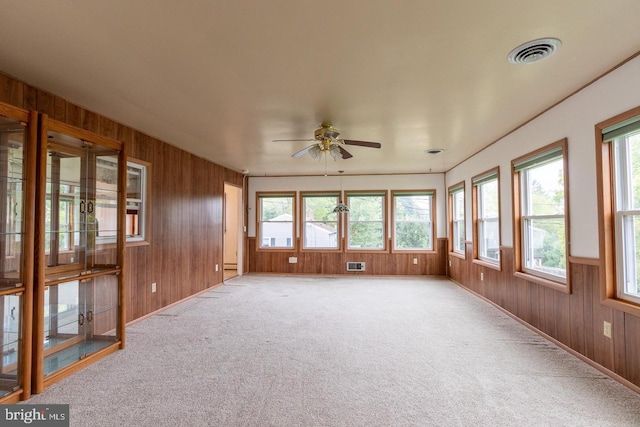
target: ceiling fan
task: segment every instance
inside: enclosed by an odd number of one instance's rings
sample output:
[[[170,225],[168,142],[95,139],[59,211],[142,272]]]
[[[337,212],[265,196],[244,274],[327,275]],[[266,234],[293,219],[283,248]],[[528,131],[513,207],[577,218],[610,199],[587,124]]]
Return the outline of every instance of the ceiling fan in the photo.
[[[339,132],[334,128],[330,122],[325,121],[321,124],[320,128],[316,129],[314,139],[273,140],[273,142],[313,141],[315,141],[313,145],[308,146],[292,155],[291,157],[297,158],[302,156],[307,153],[314,159],[319,160],[323,154],[329,154],[334,160],[341,159],[348,159],[354,156],[342,147],[345,145],[359,146],[373,148],[381,148],[381,144],[377,142],[372,142],[342,139],[338,138]]]

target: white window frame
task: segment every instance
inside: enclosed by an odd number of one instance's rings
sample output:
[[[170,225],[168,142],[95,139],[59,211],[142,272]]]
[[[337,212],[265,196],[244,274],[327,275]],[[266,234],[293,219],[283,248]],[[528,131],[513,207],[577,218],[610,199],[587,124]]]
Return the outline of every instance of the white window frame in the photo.
[[[125,209],[126,212],[125,217],[127,219],[129,203],[139,203],[138,212],[138,227],[139,233],[134,235],[126,234],[126,244],[133,243],[142,243],[148,241],[147,219],[148,199],[148,184],[149,164],[138,160],[127,160],[127,177],[129,173],[129,168],[133,168],[139,171],[141,175],[141,199],[131,198],[127,197]],[[102,244],[107,244],[116,243],[116,237],[105,237],[97,236],[97,243]],[[114,166],[118,159],[113,158]],[[107,158],[101,158],[101,160],[107,161]]]
[[[264,193],[259,192],[256,193],[257,203],[256,221],[258,233],[258,237],[257,241],[260,243],[257,249],[263,251],[280,251],[284,250],[289,251],[296,249],[296,200],[297,198],[295,193],[288,192],[278,193],[272,193],[268,192]],[[273,199],[275,198],[290,198],[292,209],[290,221],[263,221],[262,217],[263,207],[263,201],[269,199]],[[290,224],[291,232],[289,236],[285,237],[286,245],[274,246],[265,246],[264,243],[268,238],[270,243],[275,237],[273,236],[264,236],[264,222],[268,222],[272,224]]]
[[[451,252],[460,256],[465,257],[466,253],[466,235],[465,188],[464,181],[463,183],[457,184],[449,188],[450,224],[451,241],[450,250]]]
[[[631,138],[635,138],[635,142],[640,143],[640,122],[637,129],[612,139],[615,195],[614,200],[614,213],[617,281],[616,292],[618,298],[640,304],[640,292],[638,292],[638,275],[636,259],[637,248],[635,238],[635,219],[640,217],[640,210],[632,208],[634,204],[633,195],[633,173],[629,148]],[[632,293],[629,288],[635,286],[636,294]]]
[[[386,251],[387,247],[386,214],[387,208],[386,209],[387,191],[368,191],[366,192],[347,192],[346,194],[347,206],[349,206],[350,210],[348,214],[347,227],[347,251],[364,251],[377,252]],[[351,241],[351,229],[353,223],[364,223],[362,222],[373,223],[380,223],[382,228],[382,239],[380,247],[362,247],[352,246]],[[358,208],[353,206],[351,199],[355,197],[377,197],[381,198],[381,216],[379,220],[353,220],[358,217]]]
[[[435,202],[435,190],[410,190],[406,191],[394,190],[392,193],[392,199],[393,213],[392,217],[393,223],[392,232],[393,248],[393,252],[430,252],[435,250],[434,240],[435,218],[435,212],[434,208]],[[400,221],[397,216],[398,211],[397,206],[397,201],[405,197],[427,197],[429,206],[428,219],[425,221],[428,226],[429,246],[425,247],[406,248],[402,247],[398,247],[398,235],[397,230],[398,224],[405,222],[408,223],[419,223],[420,221],[411,220],[409,221]]]
[[[501,242],[500,231],[501,226],[500,215],[500,196],[499,171],[497,168],[493,170],[472,179],[475,205],[475,235],[476,259],[499,266],[501,261],[500,254],[500,246]],[[498,245],[497,258],[487,256],[486,240],[485,236],[487,235],[486,226],[490,222],[497,224],[498,236],[497,235]],[[489,184],[495,184],[496,188],[497,196],[496,216],[490,217],[483,215],[485,204],[485,194],[484,189]]]
[[[308,211],[307,206],[307,200],[313,198],[329,198],[336,199],[332,202],[334,207],[341,201],[341,195],[336,192],[321,193],[301,193],[301,238],[302,250],[317,251],[339,251],[341,246],[341,214],[335,213],[335,221],[330,221],[336,223],[335,246],[307,246],[307,235],[311,227],[323,228],[325,221],[317,221],[314,219],[309,219],[307,216]]]
[[[568,181],[567,140],[566,138],[541,148],[533,152],[512,160],[512,180],[514,219],[514,248],[515,254],[514,263],[516,276],[563,292],[567,294],[571,292],[570,282],[569,241],[569,224]],[[532,215],[531,210],[529,188],[528,172],[558,160],[562,162],[563,214]],[[564,275],[552,274],[547,267],[538,269],[534,266],[533,226],[527,225],[536,220],[542,221],[562,219],[564,226],[564,238],[562,243],[564,250],[565,262]]]
[[[136,169],[140,175],[141,189],[140,188],[141,195],[140,199],[126,197],[126,214],[128,219],[130,204],[138,203],[137,215],[138,225],[138,234],[132,235],[126,234],[126,243],[135,242],[143,242],[147,240],[147,231],[148,187],[148,165],[139,161],[129,160],[127,162],[127,177],[129,174],[129,168]]]

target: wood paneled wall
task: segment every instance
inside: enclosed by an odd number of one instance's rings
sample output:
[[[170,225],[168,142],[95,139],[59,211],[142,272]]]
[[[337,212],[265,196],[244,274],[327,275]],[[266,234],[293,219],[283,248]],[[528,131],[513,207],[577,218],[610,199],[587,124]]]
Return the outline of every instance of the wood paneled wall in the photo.
[[[533,327],[615,374],[640,388],[640,318],[604,305],[600,303],[599,259],[569,258],[572,289],[572,294],[566,294],[513,276],[514,250],[509,247],[501,247],[502,271],[494,270],[472,262],[472,243],[466,243],[466,259],[450,256],[449,277],[456,282],[501,307]],[[603,321],[612,323],[612,338],[605,337],[603,331]],[[484,277],[480,280],[481,271]]]
[[[68,102],[62,98],[30,86],[13,78],[0,74],[0,101],[27,109],[32,109],[65,123],[125,142],[128,156],[151,163],[151,177],[149,245],[127,246],[126,256],[127,322],[136,319],[222,282],[223,278],[223,199],[225,181],[238,186],[242,186],[242,175],[177,148],[112,120]],[[154,281],[157,285],[157,292],[151,293],[151,285]],[[215,271],[215,264],[219,264],[219,272]]]
[[[257,251],[256,238],[249,238],[248,252],[249,256],[249,272],[297,274],[320,274],[379,275],[446,275],[446,239],[437,239],[437,251],[433,253],[392,253],[386,252],[380,253],[362,252],[364,253],[348,252],[279,251]],[[365,272],[346,272],[346,262],[366,262],[366,268]],[[297,257],[297,263],[289,263],[289,257]],[[414,258],[418,260],[417,264],[412,263]]]

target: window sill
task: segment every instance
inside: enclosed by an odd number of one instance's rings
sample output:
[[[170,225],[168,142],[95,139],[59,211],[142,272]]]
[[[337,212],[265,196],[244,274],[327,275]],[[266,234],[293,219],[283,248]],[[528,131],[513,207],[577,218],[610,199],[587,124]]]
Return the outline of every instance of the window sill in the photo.
[[[299,251],[301,252],[320,253],[342,253],[342,250],[338,248],[303,248]]]
[[[473,259],[473,264],[479,265],[488,268],[499,271],[502,271],[501,262],[502,261],[494,262],[487,261],[480,259]]]
[[[569,294],[571,293],[570,285],[567,283],[558,282],[544,278],[528,273],[516,271],[514,274],[515,277],[547,287],[554,290]]]
[[[437,254],[437,251],[433,249],[392,249],[391,253],[400,254]]]
[[[150,242],[146,240],[138,240],[136,241],[127,241],[126,243],[126,247],[131,247],[146,246],[150,245]]]
[[[608,307],[621,311],[628,313],[635,316],[640,317],[640,305],[636,304],[636,303],[624,300],[611,298],[605,298],[602,302],[602,304]]]
[[[466,255],[465,254],[453,251],[451,251],[450,250],[449,255],[455,257],[462,259],[466,259]]]

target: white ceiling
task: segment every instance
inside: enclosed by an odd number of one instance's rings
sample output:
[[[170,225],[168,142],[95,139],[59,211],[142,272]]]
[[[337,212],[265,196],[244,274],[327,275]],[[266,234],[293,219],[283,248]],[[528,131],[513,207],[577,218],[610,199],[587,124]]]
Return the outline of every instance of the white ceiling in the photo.
[[[410,0],[334,0],[312,1],[288,0],[54,0],[11,0],[0,4],[0,71],[231,169],[255,175],[324,175],[325,163],[306,156],[294,159],[290,155],[306,146],[306,142],[271,142],[275,139],[309,139],[322,120],[331,120],[343,138],[381,142],[382,148],[345,147],[355,156],[349,160],[326,161],[327,174],[343,170],[348,174],[441,172],[447,170],[640,51],[640,0]],[[542,37],[557,37],[564,43],[556,55],[537,63],[518,66],[507,62],[507,54],[519,44]],[[428,157],[423,150],[444,147],[445,153]]]

